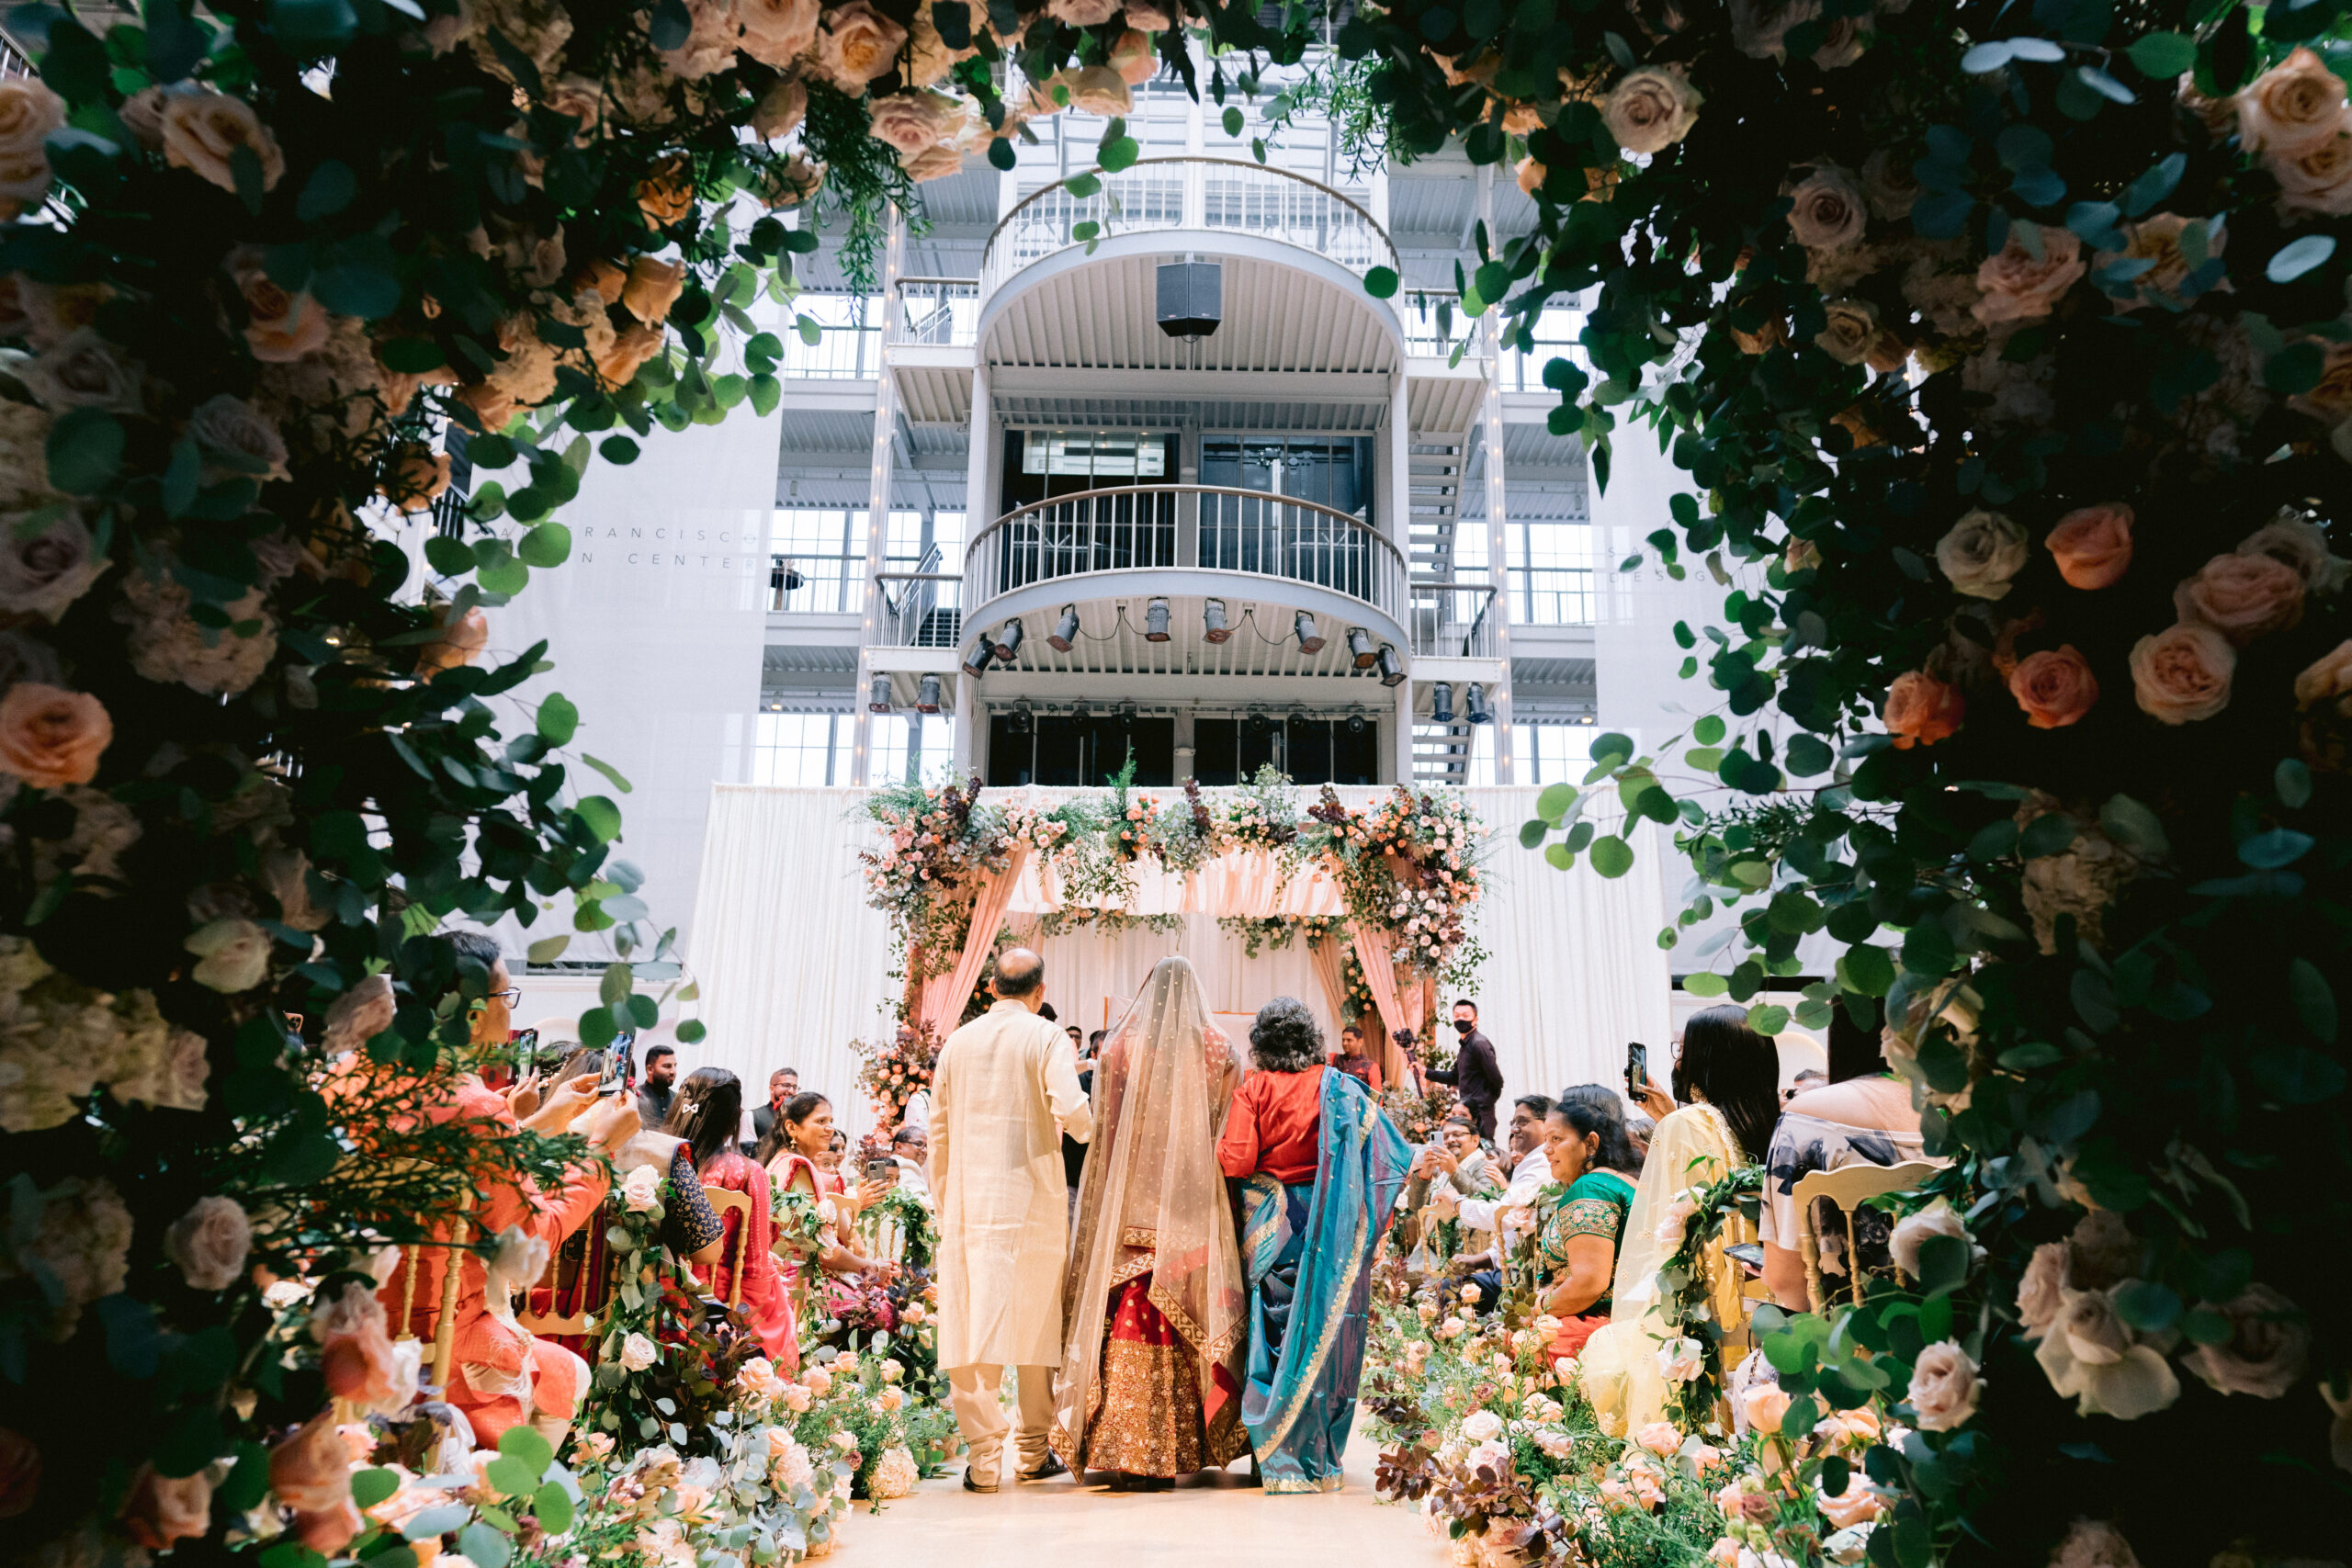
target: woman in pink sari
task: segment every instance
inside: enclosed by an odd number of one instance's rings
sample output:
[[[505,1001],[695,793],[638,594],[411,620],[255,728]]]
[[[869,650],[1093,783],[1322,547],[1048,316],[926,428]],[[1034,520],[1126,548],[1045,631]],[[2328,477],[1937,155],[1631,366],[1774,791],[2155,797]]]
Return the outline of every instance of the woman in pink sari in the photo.
[[[787,1372],[798,1368],[798,1346],[792,1295],[773,1255],[772,1194],[766,1171],[739,1152],[736,1142],[742,1111],[740,1080],[730,1070],[705,1066],[689,1075],[682,1085],[664,1131],[684,1140],[702,1185],[745,1194],[751,1201],[748,1217],[731,1208],[722,1215],[727,1235],[717,1261],[691,1266],[695,1281],[711,1296],[724,1303],[736,1291],[734,1258],[741,1258],[740,1314],[771,1361]]]
[[[820,1163],[830,1151],[835,1136],[832,1109],[827,1097],[812,1091],[800,1094],[786,1104],[756,1150],[752,1159],[763,1165],[778,1193],[799,1193],[815,1201],[824,1222],[817,1246],[809,1255],[823,1273],[833,1275],[864,1274],[884,1281],[895,1276],[897,1266],[864,1258],[840,1242],[840,1235],[848,1230],[857,1213],[888,1194],[891,1183],[865,1182],[854,1192],[847,1189],[839,1170]],[[778,1268],[788,1290],[797,1296],[808,1264],[803,1257],[779,1258]]]

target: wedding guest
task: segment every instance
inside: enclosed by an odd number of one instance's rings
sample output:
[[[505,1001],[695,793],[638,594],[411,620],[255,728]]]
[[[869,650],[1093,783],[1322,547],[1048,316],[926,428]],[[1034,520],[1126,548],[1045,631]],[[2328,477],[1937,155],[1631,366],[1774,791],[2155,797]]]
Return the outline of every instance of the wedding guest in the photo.
[[[1759,1232],[1764,1247],[1764,1280],[1776,1303],[1793,1311],[1813,1311],[1801,1252],[1794,1188],[1803,1176],[1860,1163],[1885,1167],[1926,1158],[1919,1115],[1913,1106],[1908,1084],[1887,1067],[1881,1036],[1854,1025],[1843,1008],[1835,1009],[1828,1041],[1828,1082],[1796,1094],[1782,1111],[1770,1143]],[[1825,1292],[1850,1279],[1845,1231],[1825,1205],[1817,1229]],[[1882,1212],[1866,1207],[1854,1211],[1859,1261],[1865,1271],[1886,1264],[1889,1226]]]
[[[749,1214],[731,1208],[720,1216],[723,1244],[716,1259],[691,1271],[707,1296],[724,1303],[740,1292],[734,1275],[741,1269],[740,1313],[770,1359],[789,1371],[798,1365],[797,1325],[790,1295],[777,1271],[770,1221],[771,1182],[767,1172],[735,1147],[742,1100],[740,1081],[730,1070],[703,1066],[688,1076],[680,1088],[664,1132],[682,1140],[693,1165],[689,1180],[699,1186],[742,1193],[750,1199]]]
[[[1640,1167],[1624,1134],[1623,1119],[1613,1089],[1587,1095],[1582,1085],[1566,1091],[1548,1116],[1545,1152],[1552,1180],[1566,1190],[1545,1208],[1538,1234],[1535,1262],[1540,1277],[1536,1310],[1563,1321],[1548,1349],[1551,1359],[1578,1356],[1592,1335],[1609,1322],[1613,1273]]]
[[[1340,1031],[1340,1046],[1330,1065],[1362,1082],[1377,1098],[1384,1089],[1384,1077],[1378,1064],[1364,1053],[1364,1039],[1362,1029],[1349,1024]]]
[[[1635,1116],[1627,1121],[1628,1137],[1637,1156],[1645,1162],[1656,1123],[1654,1120],[1646,1116]]]
[[[1352,1420],[1368,1328],[1371,1268],[1406,1179],[1409,1147],[1359,1081],[1329,1068],[1315,1017],[1295,998],[1279,998],[1260,1010],[1250,1032],[1253,1069],[1234,1096],[1218,1145],[1225,1176],[1243,1184],[1243,1269],[1250,1289],[1249,1344],[1241,1410],[1268,1493],[1329,1492],[1341,1485],[1340,1461]]]
[[[638,1096],[640,1119],[646,1126],[658,1128],[666,1125],[675,1100],[676,1057],[674,1048],[666,1044],[658,1043],[649,1046],[644,1055],[644,1075]]]
[[[1830,1081],[1822,1070],[1812,1068],[1806,1068],[1798,1072],[1781,1096],[1784,1105],[1800,1095],[1825,1085]]]
[[[824,1223],[812,1258],[825,1274],[893,1277],[896,1266],[863,1258],[839,1240],[861,1208],[878,1201],[889,1190],[887,1183],[865,1182],[854,1193],[846,1189],[838,1172],[842,1138],[834,1129],[832,1106],[825,1095],[808,1090],[790,1100],[754,1156],[780,1191],[800,1193],[814,1200]],[[784,1259],[779,1267],[787,1289],[799,1286],[805,1265],[800,1258]]]
[[[1457,1218],[1464,1234],[1491,1233],[1495,1238],[1494,1267],[1472,1271],[1467,1281],[1480,1290],[1479,1311],[1490,1310],[1501,1292],[1500,1263],[1532,1221],[1536,1203],[1552,1179],[1546,1150],[1546,1121],[1555,1104],[1549,1097],[1534,1093],[1516,1099],[1509,1131],[1509,1146],[1513,1162],[1509,1184],[1499,1195],[1463,1197],[1449,1185],[1430,1193],[1429,1214],[1434,1219]],[[1414,1205],[1408,1190],[1408,1207]]]
[[[1498,1128],[1496,1109],[1505,1085],[1492,1043],[1478,1029],[1478,1010],[1475,1003],[1465,999],[1454,1004],[1453,1022],[1460,1042],[1453,1066],[1445,1069],[1429,1068],[1427,1077],[1453,1087],[1482,1138],[1492,1140]]]
[[[742,1153],[752,1155],[760,1143],[767,1138],[775,1121],[783,1110],[799,1092],[799,1081],[797,1068],[787,1066],[775,1070],[768,1081],[768,1100],[752,1111],[752,1139],[743,1145]]]
[[[1606,1433],[1620,1437],[1663,1417],[1668,1391],[1657,1357],[1660,1336],[1670,1333],[1656,1314],[1662,1305],[1657,1269],[1681,1247],[1680,1201],[1740,1168],[1764,1160],[1778,1111],[1778,1053],[1773,1042],[1750,1029],[1740,1006],[1725,1005],[1697,1012],[1685,1023],[1672,1073],[1673,1096],[1645,1081],[1639,1098],[1658,1120],[1625,1226],[1612,1285],[1611,1324],[1592,1336],[1581,1359],[1581,1384]],[[1722,1249],[1745,1238],[1745,1224],[1727,1221],[1697,1259],[1711,1283],[1714,1318],[1727,1332],[1747,1321],[1739,1272]]]
[[[1069,1218],[1075,1224],[1078,1196],[1089,1145],[1072,1137],[1066,1132],[1061,1134],[1060,1145],[1067,1183],[1067,1197]],[[1091,1100],[1095,1073],[1095,1063],[1107,1032],[1100,1030],[1091,1032],[1078,1055],[1077,1065],[1080,1093]],[[1075,1037],[1079,1032],[1074,1027],[1069,1032]]]

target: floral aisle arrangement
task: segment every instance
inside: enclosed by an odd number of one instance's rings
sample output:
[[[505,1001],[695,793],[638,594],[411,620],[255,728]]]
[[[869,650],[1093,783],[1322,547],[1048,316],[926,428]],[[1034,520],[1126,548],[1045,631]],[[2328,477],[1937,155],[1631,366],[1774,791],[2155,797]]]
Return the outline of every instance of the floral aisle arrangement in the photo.
[[[1657,1294],[1663,1320],[1677,1331],[1660,1347],[1659,1359],[1672,1387],[1670,1402],[1682,1425],[1693,1430],[1721,1429],[1724,1423],[1725,1331],[1711,1305],[1719,1282],[1709,1274],[1705,1261],[1707,1250],[1733,1218],[1745,1218],[1749,1235],[1754,1235],[1767,1171],[1761,1165],[1736,1168],[1707,1186],[1689,1189],[1673,1200],[1661,1224],[1661,1239],[1672,1239],[1675,1248],[1659,1268]]]
[[[912,1025],[901,1025],[888,1040],[871,1043],[854,1039],[850,1043],[851,1054],[858,1060],[857,1087],[877,1111],[876,1125],[893,1129],[903,1120],[907,1104],[915,1094],[929,1091],[939,1042]]]

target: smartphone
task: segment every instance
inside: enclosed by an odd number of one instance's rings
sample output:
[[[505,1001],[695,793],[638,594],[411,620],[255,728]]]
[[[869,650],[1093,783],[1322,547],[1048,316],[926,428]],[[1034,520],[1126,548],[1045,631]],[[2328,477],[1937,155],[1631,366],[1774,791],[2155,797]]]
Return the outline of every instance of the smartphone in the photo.
[[[1728,1245],[1724,1249],[1725,1254],[1757,1274],[1760,1274],[1764,1266],[1764,1254],[1762,1245],[1756,1243]]]
[[[886,1156],[868,1158],[865,1165],[865,1179],[868,1181],[895,1181],[899,1172],[895,1159]]]
[[[621,1055],[616,1051],[609,1051],[605,1053],[596,1091],[600,1098],[616,1097],[622,1090],[624,1082]]]
[[[1626,1090],[1628,1098],[1639,1102],[1642,1091],[1648,1079],[1646,1044],[1635,1041],[1628,1044],[1626,1065]]]
[[[540,1065],[537,1060],[538,1031],[535,1028],[514,1032],[510,1042],[521,1070],[534,1069]]]

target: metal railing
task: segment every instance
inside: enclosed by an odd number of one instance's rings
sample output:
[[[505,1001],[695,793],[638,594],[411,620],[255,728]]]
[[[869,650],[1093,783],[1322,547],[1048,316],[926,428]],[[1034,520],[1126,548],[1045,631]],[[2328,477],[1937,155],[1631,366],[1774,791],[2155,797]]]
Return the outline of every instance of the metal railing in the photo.
[[[1396,298],[1409,355],[1425,357],[1450,357],[1458,346],[1465,359],[1485,358],[1484,336],[1476,331],[1476,321],[1461,310],[1459,294],[1453,290],[1415,289],[1402,292]]]
[[[960,576],[941,571],[944,561],[940,545],[930,545],[910,571],[884,571],[876,574],[883,616],[882,639],[885,645],[905,647],[955,647],[959,637],[961,619],[958,604]]]
[[[910,277],[899,279],[900,318],[889,340],[893,343],[936,346],[969,346],[977,342],[979,297],[978,280],[968,278]]]
[[[859,580],[865,558],[861,555],[797,553],[771,555],[769,612],[776,613],[846,614],[861,608],[850,590]]]
[[[1497,658],[1496,588],[1491,584],[1448,580],[1419,580],[1411,583],[1412,608],[1408,629],[1415,656],[1476,659]]]
[[[989,601],[1027,584],[1085,575],[1141,569],[1195,569],[1311,584],[1364,602],[1401,624],[1408,604],[1408,571],[1398,547],[1363,519],[1317,503],[1265,492],[1202,485],[1157,485],[1093,490],[1028,504],[1001,518],[971,540],[965,559],[967,613],[975,618]]]
[[[812,293],[799,297],[798,316],[818,322],[819,340],[813,344],[803,339],[791,322],[780,321],[769,327],[778,333],[784,350],[778,374],[786,378],[822,379],[867,379],[878,374],[883,300],[874,296]]]
[[[1514,568],[1510,570],[1513,619],[1521,624],[1538,626],[1578,626],[1593,624],[1596,618],[1594,573],[1591,568]]]
[[[1116,174],[1095,169],[1071,178],[1096,182],[1092,194],[1077,196],[1065,179],[1031,193],[1001,220],[988,241],[980,267],[979,295],[989,298],[1021,270],[1049,256],[1118,234],[1187,230],[1248,234],[1315,252],[1360,274],[1375,265],[1398,265],[1388,234],[1353,197],[1308,177],[1251,164],[1191,155],[1145,159]],[[1073,231],[1083,223],[1096,226],[1086,235]]]

